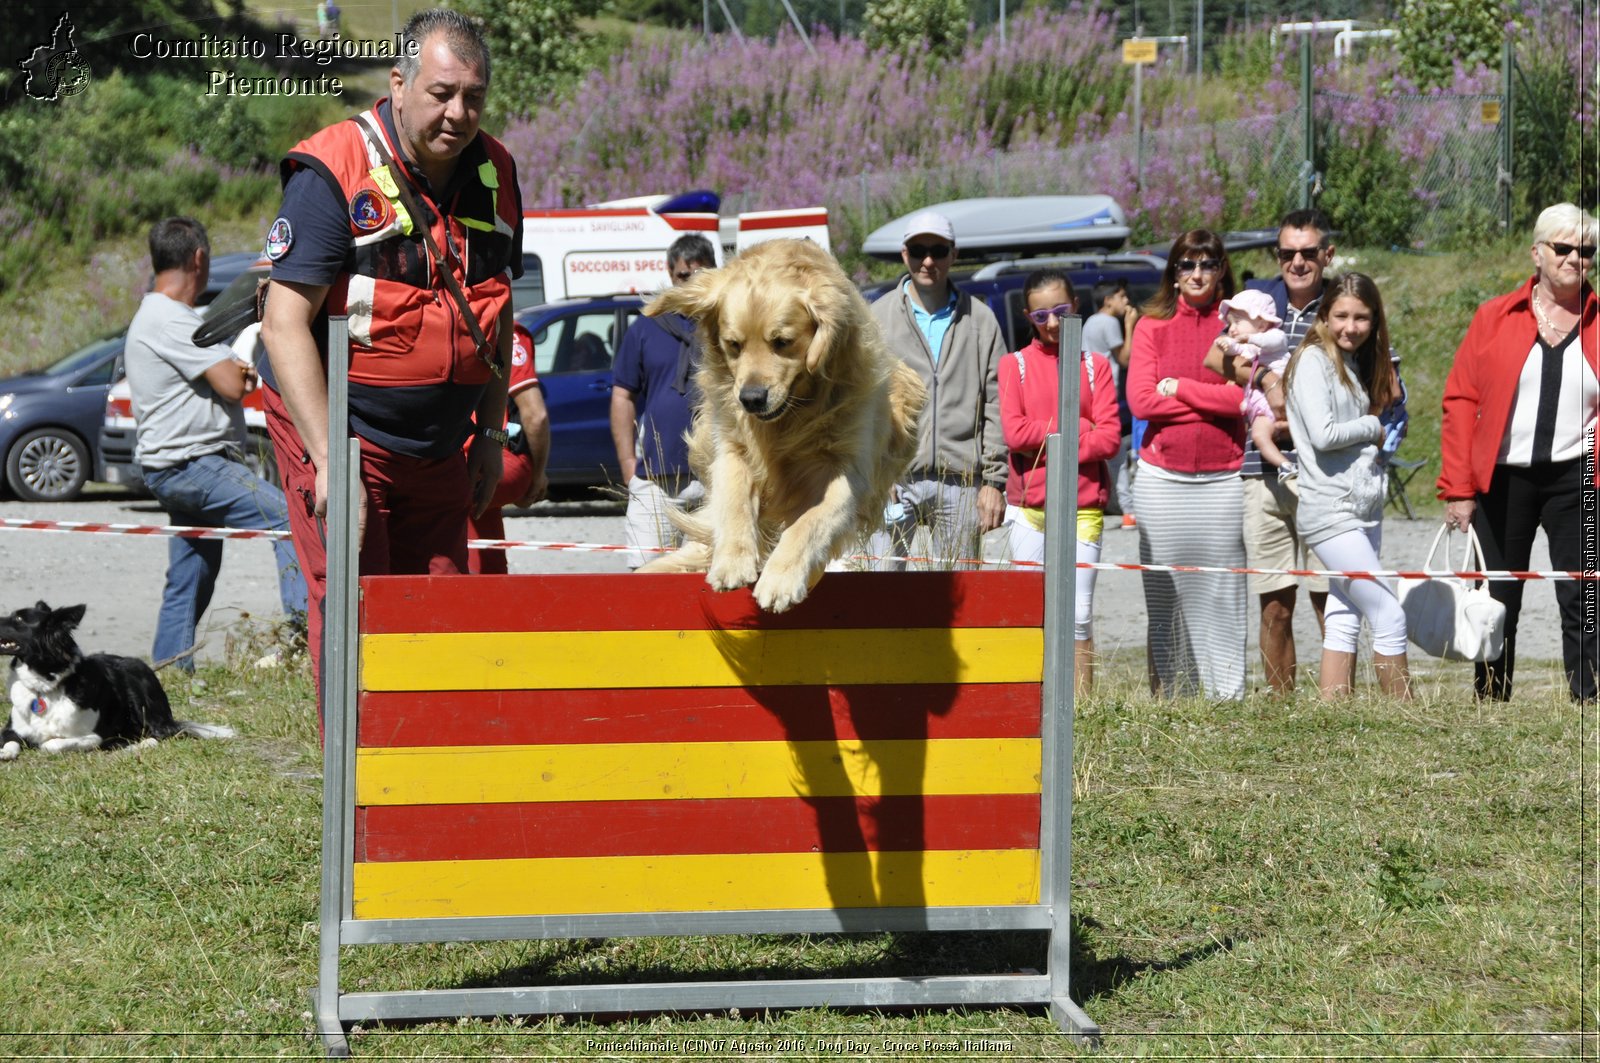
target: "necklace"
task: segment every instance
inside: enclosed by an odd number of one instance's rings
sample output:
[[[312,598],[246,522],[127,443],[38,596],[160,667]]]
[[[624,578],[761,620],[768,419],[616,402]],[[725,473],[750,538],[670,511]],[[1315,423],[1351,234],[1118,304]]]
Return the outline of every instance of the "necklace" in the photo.
[[[1535,284],[1531,304],[1541,331],[1557,337],[1565,335],[1567,330],[1558,330],[1551,318],[1541,303],[1542,290]]]

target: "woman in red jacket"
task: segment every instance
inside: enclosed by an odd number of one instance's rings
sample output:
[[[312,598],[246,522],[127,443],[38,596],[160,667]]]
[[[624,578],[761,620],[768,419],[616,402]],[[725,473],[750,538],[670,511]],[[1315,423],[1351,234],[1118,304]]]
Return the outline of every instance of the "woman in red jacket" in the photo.
[[[1489,569],[1527,569],[1536,529],[1544,527],[1555,569],[1594,571],[1596,564],[1595,432],[1600,401],[1600,335],[1596,294],[1589,280],[1600,230],[1595,218],[1570,202],[1546,208],[1536,221],[1532,254],[1535,275],[1515,291],[1481,304],[1455,357],[1444,391],[1439,496],[1446,501],[1446,522],[1459,529],[1476,528]],[[1600,661],[1600,634],[1595,628],[1600,589],[1593,580],[1555,583],[1563,637],[1563,661],[1573,699],[1594,700]],[[1524,585],[1522,581],[1490,581],[1490,593],[1507,606],[1504,646],[1500,659],[1475,665],[1476,696],[1508,700],[1512,692],[1515,634]]]
[[[1133,415],[1148,421],[1134,490],[1142,564],[1244,567],[1242,462],[1245,427],[1241,412],[1244,390],[1202,366],[1205,356],[1224,330],[1218,304],[1237,290],[1221,238],[1206,229],[1180,235],[1170,251],[1162,287],[1145,308],[1133,336],[1128,373],[1128,400]],[[1213,699],[1240,699],[1245,694],[1246,588],[1244,575],[1144,572],[1152,690],[1168,696],[1199,693]]]
[[[1034,270],[1024,281],[1024,300],[1036,337],[1025,349],[1003,356],[998,369],[1002,428],[1009,453],[1005,518],[1014,560],[1044,561],[1044,512],[1047,480],[1045,438],[1056,431],[1060,398],[1059,342],[1062,317],[1076,313],[1075,293],[1066,272],[1055,269]],[[1121,447],[1115,379],[1105,354],[1084,352],[1080,362],[1079,449],[1076,544],[1076,561],[1091,563],[1099,561],[1109,478],[1107,462]],[[1092,607],[1096,570],[1082,568],[1076,572],[1075,617],[1075,687],[1080,694],[1093,689]]]

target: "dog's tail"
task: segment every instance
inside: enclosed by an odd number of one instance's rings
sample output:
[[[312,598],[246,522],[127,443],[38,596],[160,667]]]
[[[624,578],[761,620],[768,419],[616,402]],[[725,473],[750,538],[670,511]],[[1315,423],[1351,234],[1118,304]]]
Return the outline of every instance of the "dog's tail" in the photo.
[[[225,725],[179,720],[173,720],[174,728],[172,735],[180,734],[201,739],[224,739],[236,737],[237,733],[234,729]]]
[[[687,540],[709,546],[712,541],[712,530],[710,522],[702,514],[702,510],[686,511],[676,506],[667,510],[667,518]]]

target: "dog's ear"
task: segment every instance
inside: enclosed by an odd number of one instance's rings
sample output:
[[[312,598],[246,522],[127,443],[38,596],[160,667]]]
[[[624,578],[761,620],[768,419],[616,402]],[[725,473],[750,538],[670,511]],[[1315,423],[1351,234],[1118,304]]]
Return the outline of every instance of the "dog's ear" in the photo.
[[[811,285],[804,293],[803,302],[815,326],[815,333],[806,354],[806,371],[814,375],[822,371],[832,357],[851,337],[851,309],[847,295],[834,284],[825,282]]]
[[[69,630],[77,627],[84,617],[86,610],[86,604],[81,604],[52,611],[52,620],[61,620]],[[42,601],[39,606],[48,609]]]
[[[714,314],[729,280],[729,271],[725,268],[702,269],[684,284],[667,288],[644,306],[643,311],[648,317],[668,312],[676,312],[699,322]]]
[[[35,604],[35,608],[40,611],[46,613],[50,612],[50,608],[45,600],[39,599]]]

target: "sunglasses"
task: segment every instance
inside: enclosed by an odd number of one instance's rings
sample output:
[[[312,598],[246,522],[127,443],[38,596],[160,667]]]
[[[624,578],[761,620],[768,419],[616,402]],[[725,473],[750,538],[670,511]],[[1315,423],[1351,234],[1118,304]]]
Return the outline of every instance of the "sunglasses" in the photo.
[[[931,258],[937,261],[942,260],[949,256],[952,250],[952,246],[948,244],[908,244],[906,249],[912,261],[921,261],[927,258]]]
[[[1208,258],[1202,260],[1184,259],[1177,261],[1177,271],[1179,275],[1185,275],[1198,270],[1202,273],[1213,274],[1221,270],[1222,264],[1220,260]]]
[[[1550,248],[1557,258],[1565,258],[1574,251],[1578,252],[1579,257],[1583,259],[1594,259],[1597,252],[1597,244],[1576,245],[1546,241],[1546,246]]]
[[[1074,313],[1075,305],[1069,302],[1052,307],[1026,311],[1026,317],[1037,326],[1045,326],[1051,317],[1059,319]]]
[[[1277,258],[1280,263],[1286,265],[1293,262],[1297,257],[1302,257],[1309,262],[1313,260],[1324,248],[1320,245],[1307,248],[1288,248],[1280,247],[1276,249]]]
[[[679,282],[685,282],[691,279],[698,271],[697,267],[696,269],[690,269],[677,271],[673,271],[672,277]]]

